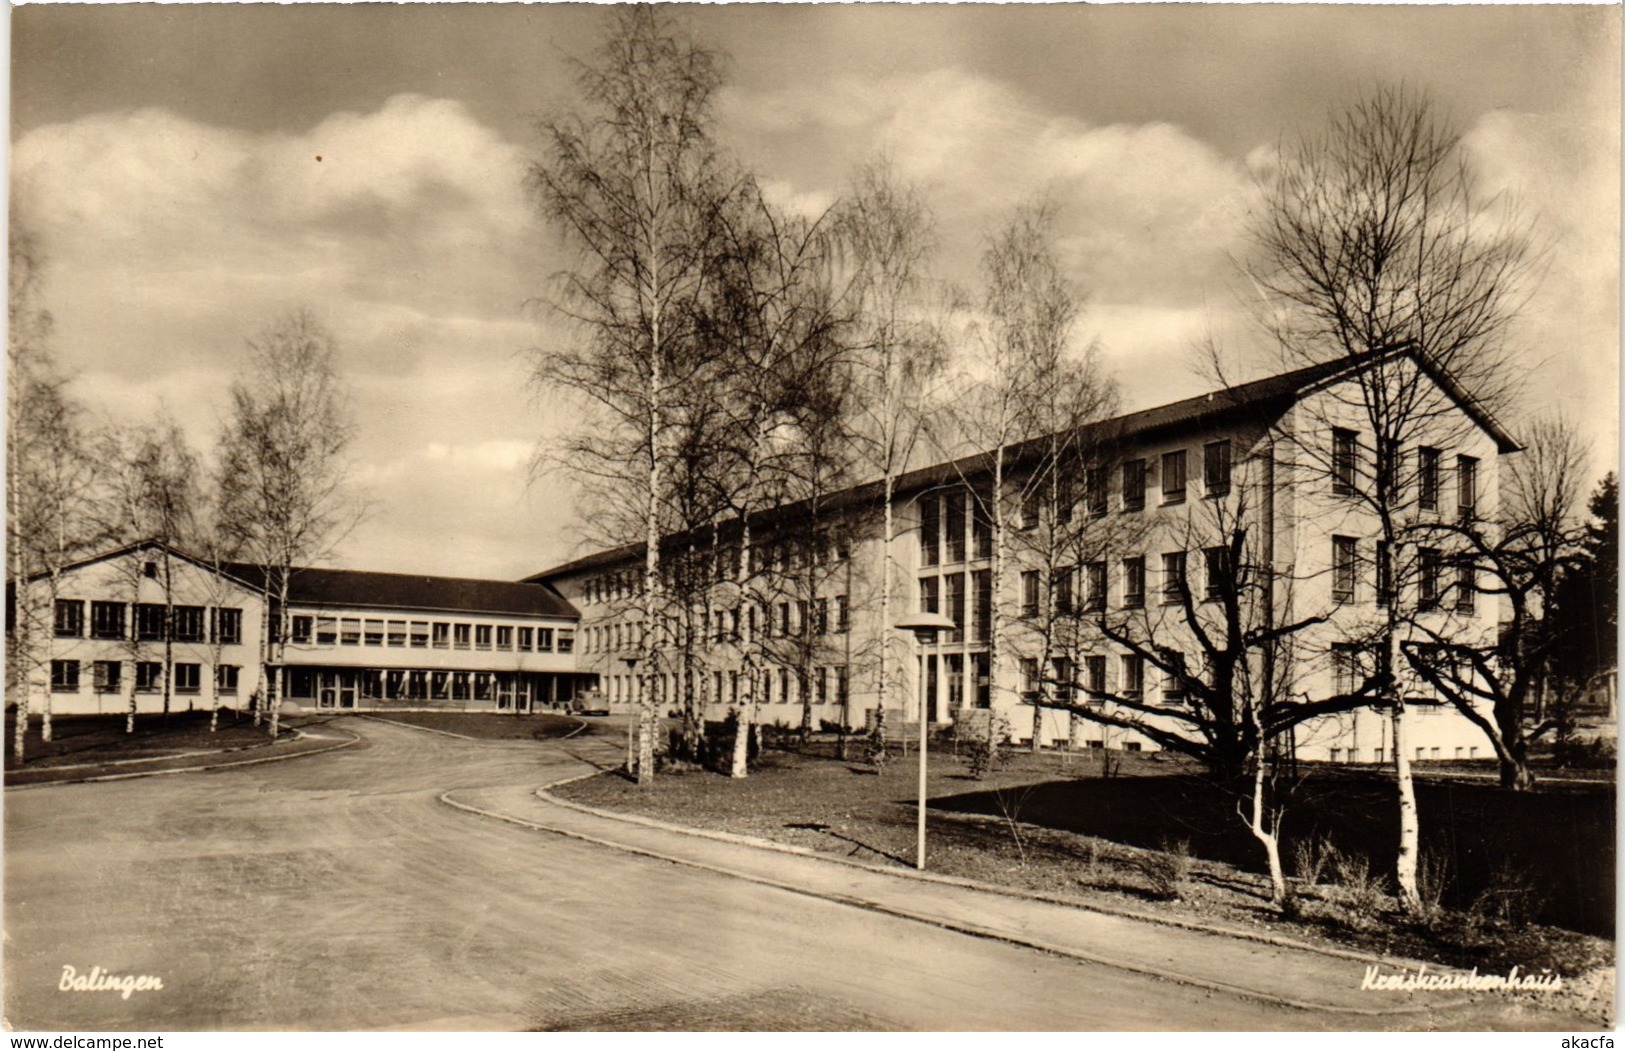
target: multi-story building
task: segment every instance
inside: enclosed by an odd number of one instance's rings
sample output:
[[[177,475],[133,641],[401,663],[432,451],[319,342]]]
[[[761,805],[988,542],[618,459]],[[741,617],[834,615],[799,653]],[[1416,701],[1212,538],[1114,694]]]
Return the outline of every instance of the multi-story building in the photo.
[[[432,709],[521,711],[570,699],[577,690],[574,649],[577,613],[547,585],[302,567],[290,576],[287,617],[266,600],[256,566],[210,563],[152,541],[112,551],[30,580],[24,600],[33,604],[46,646],[35,659],[34,690],[50,690],[52,711],[65,714],[148,711],[246,707],[251,694],[266,690],[266,652],[277,656],[286,670],[286,701],[318,709]],[[283,621],[290,627],[285,647],[269,646]]]
[[[883,536],[880,486],[860,486],[821,501],[816,522],[805,506],[785,506],[751,520],[752,550],[742,553],[738,522],[665,540],[657,668],[645,667],[642,545],[600,552],[527,578],[553,586],[582,612],[580,671],[601,681],[613,709],[629,708],[643,689],[654,689],[667,710],[687,688],[717,717],[752,691],[765,722],[862,725],[876,707],[941,724],[980,707],[1005,720],[1017,741],[1155,749],[1158,729],[1189,727],[1208,675],[1227,649],[1245,651],[1230,670],[1275,699],[1319,703],[1328,712],[1295,728],[1292,743],[1302,757],[1376,761],[1392,756],[1386,713],[1372,709],[1374,647],[1393,609],[1404,641],[1423,645],[1430,635],[1493,641],[1501,614],[1495,598],[1478,592],[1472,565],[1453,556],[1452,526],[1492,514],[1499,456],[1518,448],[1499,424],[1448,377],[1404,352],[1362,364],[1326,363],[1008,447],[998,459],[985,453],[913,471],[897,481],[894,536]],[[1400,659],[1400,691],[1414,711],[1408,742],[1420,759],[1489,755],[1476,729],[1407,674]],[[915,609],[944,612],[957,627],[923,650],[888,624]],[[1399,421],[1365,408],[1375,383],[1406,384],[1415,410]],[[1114,727],[1029,702],[1078,697],[1123,716]],[[1287,625],[1294,628],[1268,647],[1245,641]],[[891,573],[891,609],[881,609],[879,581]],[[680,586],[686,570],[712,587]],[[1373,435],[1373,418],[1392,434]]]

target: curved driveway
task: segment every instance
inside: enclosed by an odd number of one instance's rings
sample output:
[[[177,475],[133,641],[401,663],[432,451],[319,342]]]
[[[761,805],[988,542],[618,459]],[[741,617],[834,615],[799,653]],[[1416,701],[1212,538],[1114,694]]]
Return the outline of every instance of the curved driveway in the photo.
[[[877,1029],[1294,1029],[1340,1023],[1049,955],[460,813],[436,801],[444,790],[538,784],[618,759],[618,743],[588,736],[549,742],[469,742],[368,720],[341,721],[364,742],[328,755],[209,773],[9,792],[5,796],[5,1017],[14,1029],[696,1028]],[[132,994],[59,991],[64,966],[162,978],[163,990]]]

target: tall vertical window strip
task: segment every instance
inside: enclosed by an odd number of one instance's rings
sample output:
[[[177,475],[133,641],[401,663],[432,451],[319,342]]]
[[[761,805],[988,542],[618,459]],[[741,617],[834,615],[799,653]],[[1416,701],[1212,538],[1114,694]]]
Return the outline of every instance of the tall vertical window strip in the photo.
[[[938,493],[926,493],[919,498],[921,563],[928,566],[940,563],[940,509],[938,501]]]
[[[1463,554],[1456,561],[1456,611],[1460,613],[1472,613],[1475,609],[1476,583],[1476,573],[1472,556]]]
[[[1333,494],[1350,495],[1356,492],[1357,466],[1356,456],[1357,442],[1357,435],[1355,431],[1338,428],[1332,431],[1332,453],[1331,476]]]
[[[1074,567],[1057,567],[1052,578],[1056,613],[1065,616],[1074,612]]]
[[[973,575],[974,600],[971,637],[973,641],[985,641],[989,636],[991,621],[992,601],[991,570],[978,570]]]
[[[1088,692],[1095,695],[1104,694],[1107,689],[1106,677],[1107,673],[1105,656],[1092,655],[1085,657],[1085,686]]]
[[[1219,599],[1224,596],[1227,586],[1228,576],[1229,548],[1222,546],[1206,547],[1203,552],[1205,573],[1205,596],[1209,599]]]
[[[939,597],[939,578],[933,576],[921,578],[919,582],[920,594],[920,611],[928,613],[935,613],[940,612]]]
[[[1186,453],[1183,449],[1161,455],[1161,491],[1163,503],[1176,503],[1184,500],[1186,493]]]
[[[1341,603],[1349,603],[1354,601],[1356,596],[1356,578],[1357,542],[1353,537],[1333,536],[1333,599]]]
[[[965,575],[961,573],[947,575],[947,616],[955,623],[955,628],[948,632],[947,642],[958,642],[962,640],[965,623]]]
[[[1125,608],[1143,608],[1145,597],[1146,570],[1144,557],[1137,556],[1123,559],[1124,594],[1123,603]]]
[[[1231,486],[1231,477],[1232,455],[1230,440],[1226,439],[1204,444],[1204,490],[1207,495],[1223,495],[1229,493]]]
[[[983,486],[972,491],[971,502],[973,541],[973,557],[978,559],[991,557],[993,553],[992,493],[990,488]]]
[[[1440,454],[1438,449],[1422,446],[1418,451],[1418,502],[1422,510],[1437,511],[1439,503],[1440,476],[1439,478]]]
[[[1087,564],[1087,610],[1091,612],[1102,612],[1108,607],[1108,577],[1106,561],[1095,561]]]
[[[1420,606],[1427,611],[1438,607],[1440,596],[1441,555],[1437,549],[1421,548],[1418,553],[1420,573],[1419,588]]]
[[[1395,502],[1400,495],[1401,489],[1399,474],[1400,450],[1398,441],[1391,438],[1379,438],[1377,451],[1378,459],[1377,474],[1379,490],[1378,495],[1379,499],[1385,502]]]
[[[1147,466],[1145,459],[1134,459],[1122,463],[1122,500],[1124,510],[1141,510],[1145,507]]]
[[[1123,654],[1120,659],[1121,689],[1123,696],[1137,699],[1143,693],[1144,683],[1144,658],[1136,654]]]
[[[1457,456],[1458,514],[1461,521],[1470,522],[1476,518],[1478,491],[1478,459],[1468,456]]]
[[[965,558],[965,542],[966,538],[965,519],[965,496],[963,492],[954,491],[946,494],[946,513],[943,527],[947,551],[946,558],[948,562],[963,562]]]

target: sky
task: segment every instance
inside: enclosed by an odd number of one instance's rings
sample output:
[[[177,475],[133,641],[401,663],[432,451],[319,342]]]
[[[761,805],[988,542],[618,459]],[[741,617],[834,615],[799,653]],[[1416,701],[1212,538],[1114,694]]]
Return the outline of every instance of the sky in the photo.
[[[13,8],[10,155],[13,196],[38,233],[48,260],[44,298],[55,319],[52,349],[97,417],[132,422],[167,409],[202,448],[214,444],[247,340],[283,311],[308,306],[335,336],[358,427],[350,458],[372,513],[334,549],[332,562],[355,568],[513,579],[581,553],[569,479],[529,471],[534,452],[557,440],[574,415],[569,399],[529,383],[532,352],[571,337],[541,307],[567,257],[524,186],[527,166],[544,157],[536,122],[576,107],[574,60],[590,58],[612,12],[586,5],[29,5]],[[1097,341],[1131,411],[1202,391],[1195,346],[1210,338],[1242,360],[1260,360],[1237,270],[1255,173],[1281,142],[1322,125],[1330,111],[1383,84],[1425,91],[1456,124],[1484,189],[1514,197],[1543,248],[1541,272],[1511,338],[1529,372],[1524,411],[1563,413],[1592,440],[1597,474],[1617,463],[1619,354],[1620,9],[1616,6],[841,5],[684,7],[689,32],[730,57],[717,108],[719,140],[784,203],[814,211],[837,200],[856,166],[882,153],[921,190],[937,219],[940,275],[974,289],[981,245],[1012,209],[1038,192],[1053,195],[1059,256],[1086,299],[1076,338]]]

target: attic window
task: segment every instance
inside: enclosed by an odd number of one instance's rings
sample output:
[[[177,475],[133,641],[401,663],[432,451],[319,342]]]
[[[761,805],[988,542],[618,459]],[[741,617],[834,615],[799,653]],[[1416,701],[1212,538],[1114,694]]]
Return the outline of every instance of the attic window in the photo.
[[[143,563],[143,575],[147,578],[152,579],[156,579],[157,575],[157,563],[153,561],[147,561]]]

